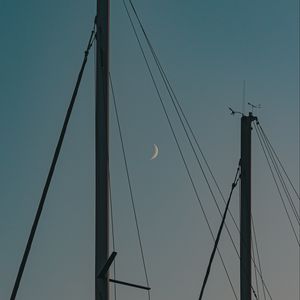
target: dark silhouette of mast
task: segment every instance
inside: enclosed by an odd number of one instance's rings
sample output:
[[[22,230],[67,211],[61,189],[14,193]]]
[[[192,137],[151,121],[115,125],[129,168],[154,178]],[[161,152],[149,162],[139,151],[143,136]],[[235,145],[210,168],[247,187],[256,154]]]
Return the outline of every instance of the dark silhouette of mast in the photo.
[[[241,192],[240,215],[240,300],[251,300],[251,277],[251,208],[251,132],[252,128],[251,125],[252,121],[258,119],[251,114],[250,112],[248,116],[243,115],[241,119]]]
[[[95,141],[96,179],[95,183],[96,189],[95,210],[95,300],[109,300],[109,285],[108,276],[98,276],[108,259],[109,235],[109,221],[108,217],[109,201],[108,183],[109,153],[108,149],[109,141],[108,133],[109,111],[109,103],[108,105],[109,91],[108,87],[109,81],[109,6],[109,0],[97,0],[96,33],[96,101],[95,106],[96,110],[95,115]]]

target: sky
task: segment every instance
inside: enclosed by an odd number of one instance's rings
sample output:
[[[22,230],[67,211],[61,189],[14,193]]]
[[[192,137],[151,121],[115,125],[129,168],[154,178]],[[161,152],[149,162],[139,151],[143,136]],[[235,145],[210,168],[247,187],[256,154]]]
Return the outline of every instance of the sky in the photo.
[[[228,195],[240,155],[240,116],[230,116],[227,106],[243,111],[243,81],[246,80],[246,100],[263,107],[256,112],[263,127],[284,164],[295,186],[299,189],[299,0],[214,0],[188,1],[166,0],[134,0],[135,5],[153,44],[224,194]],[[59,134],[94,20],[96,1],[68,0],[12,1],[0,0],[0,108],[1,163],[0,174],[0,299],[9,299]],[[185,170],[129,23],[121,0],[111,0],[110,68],[118,103],[121,124],[138,216],[153,300],[184,299],[197,299],[213,243]],[[23,277],[17,299],[28,300],[69,300],[94,299],[94,89],[94,52],[92,49],[57,166]],[[256,136],[253,130],[252,163],[252,205],[264,276],[273,299],[299,299],[299,248],[294,238]],[[117,257],[116,264],[118,279],[144,285],[145,281],[124,166],[115,115],[111,103],[110,118],[110,168]],[[187,141],[160,81],[159,85],[204,206],[215,234],[221,221]],[[234,299],[220,260],[216,256],[205,293],[205,299]],[[239,288],[239,262],[225,230],[218,245],[238,294]],[[118,299],[147,299],[145,292],[125,287],[118,287]],[[236,189],[230,207],[237,220],[239,216],[239,197]],[[154,160],[150,160],[154,143],[159,146],[159,156]],[[238,234],[229,219],[228,225],[238,246]]]

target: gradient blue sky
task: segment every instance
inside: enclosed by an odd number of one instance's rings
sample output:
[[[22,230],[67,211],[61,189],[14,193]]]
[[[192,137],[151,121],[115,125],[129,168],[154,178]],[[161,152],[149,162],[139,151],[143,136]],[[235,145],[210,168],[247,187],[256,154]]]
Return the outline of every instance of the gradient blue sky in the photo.
[[[228,194],[239,157],[239,118],[229,116],[227,105],[242,110],[242,81],[247,79],[247,101],[262,104],[263,108],[258,113],[261,122],[278,152],[295,184],[299,186],[299,51],[298,0],[215,0],[187,1],[165,0],[135,0],[135,4],[142,17],[144,24],[185,110],[224,193]],[[57,140],[94,18],[96,1],[68,0],[13,1],[0,0],[0,32],[1,40],[0,73],[0,134],[1,138],[0,201],[0,299],[8,299],[11,291]],[[153,300],[197,299],[213,243],[182,163],[130,27],[121,0],[112,0],[111,5],[111,71],[119,103],[125,143],[144,245]],[[93,299],[94,287],[94,59],[92,50],[44,210],[20,288],[18,298],[24,300],[81,299]],[[253,140],[253,210],[265,278],[274,300],[299,299],[299,257],[298,250],[255,134]],[[117,267],[119,279],[145,284],[123,164],[115,117],[111,109],[111,169],[117,251]],[[215,232],[219,226],[220,218],[184,138],[176,117],[172,114],[186,156],[196,182],[199,193]],[[212,268],[205,299],[234,299],[218,257],[217,257]],[[239,290],[239,269],[238,260],[225,232],[220,240],[220,247],[237,291]],[[145,292],[119,287],[119,299],[147,299]],[[232,213],[238,218],[239,205],[237,191],[231,204]],[[149,160],[154,142],[160,147],[159,157],[153,161]],[[233,225],[229,220],[228,224],[238,241]]]

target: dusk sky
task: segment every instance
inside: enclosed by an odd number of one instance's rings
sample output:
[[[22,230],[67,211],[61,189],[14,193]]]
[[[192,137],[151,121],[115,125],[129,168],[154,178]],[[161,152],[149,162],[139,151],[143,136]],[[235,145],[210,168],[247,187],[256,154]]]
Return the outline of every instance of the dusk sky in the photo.
[[[243,80],[247,81],[245,113],[250,110],[247,101],[263,106],[255,112],[298,191],[300,186],[299,173],[299,0],[188,0],[133,0],[137,10],[203,150],[224,195],[228,196],[240,156],[240,115],[231,116],[227,106],[243,111]],[[0,300],[9,299],[38,204],[95,17],[96,1],[70,0],[11,1],[0,0],[0,135],[1,139],[0,200]],[[213,244],[213,242],[201,211],[131,28],[122,0],[111,0],[110,67],[119,109],[120,119],[143,243],[151,290],[151,300],[197,300]],[[94,190],[94,126],[95,56],[92,48],[56,169],[17,297],[21,300],[94,300]],[[299,263],[300,253],[256,135],[253,129],[252,162],[252,206],[264,279],[274,300],[299,300]],[[118,279],[144,285],[145,281],[114,110],[110,103],[110,168],[117,257],[116,264]],[[159,86],[203,204],[215,235],[222,219],[217,210],[163,85],[159,79]],[[204,299],[235,299],[218,256],[215,256]],[[228,234],[223,231],[219,246],[236,291],[239,296],[239,260],[229,240]],[[148,299],[146,292],[126,287],[117,287],[118,300]],[[230,206],[233,216],[239,221],[239,192],[236,188]],[[229,218],[227,224],[238,246],[240,236]],[[150,160],[154,144],[158,145],[159,155],[155,160]],[[223,212],[226,205],[217,198]],[[295,227],[300,238],[300,229],[294,220]],[[300,213],[299,201],[293,197]],[[155,75],[159,74],[150,60]]]

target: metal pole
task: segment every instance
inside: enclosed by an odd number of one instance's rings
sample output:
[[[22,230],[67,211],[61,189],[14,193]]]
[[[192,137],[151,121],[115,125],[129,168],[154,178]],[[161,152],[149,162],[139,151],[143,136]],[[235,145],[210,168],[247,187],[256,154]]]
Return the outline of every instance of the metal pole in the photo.
[[[240,300],[251,300],[251,238],[251,129],[252,131],[251,125],[252,121],[256,119],[250,112],[248,116],[242,116],[241,121],[241,192],[240,215]]]
[[[97,9],[96,26],[97,30],[96,37],[96,86],[95,121],[95,143],[96,179],[95,183],[96,187],[95,212],[95,300],[109,300],[109,285],[108,276],[103,278],[97,276],[108,260],[109,234],[108,226],[109,222],[108,217],[108,195],[108,162],[109,150],[108,152],[109,136],[108,138],[109,106],[108,102],[109,94],[108,86],[109,62],[109,0],[97,0]]]

